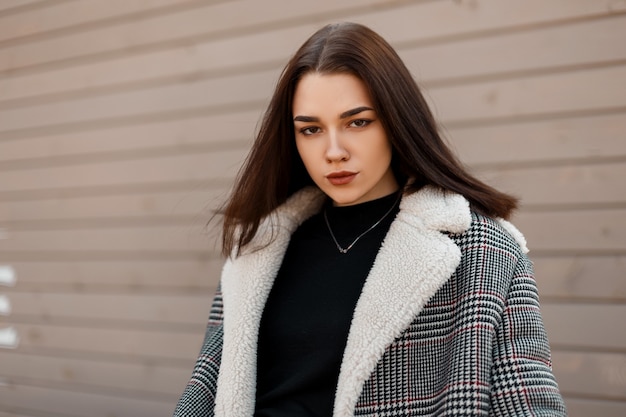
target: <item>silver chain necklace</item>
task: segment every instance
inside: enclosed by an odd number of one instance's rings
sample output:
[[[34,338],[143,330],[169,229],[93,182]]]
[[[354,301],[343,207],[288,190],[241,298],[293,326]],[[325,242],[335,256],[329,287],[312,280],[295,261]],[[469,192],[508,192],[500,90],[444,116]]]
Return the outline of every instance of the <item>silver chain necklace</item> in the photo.
[[[382,217],[366,230],[358,236],[345,248],[342,247],[337,240],[332,230],[327,216],[327,211],[325,207],[324,211],[324,217],[327,227],[334,242],[336,246],[340,253],[345,254],[356,244],[359,239],[372,230],[384,220],[393,210],[400,199],[401,194],[400,192],[393,205],[390,208]]]

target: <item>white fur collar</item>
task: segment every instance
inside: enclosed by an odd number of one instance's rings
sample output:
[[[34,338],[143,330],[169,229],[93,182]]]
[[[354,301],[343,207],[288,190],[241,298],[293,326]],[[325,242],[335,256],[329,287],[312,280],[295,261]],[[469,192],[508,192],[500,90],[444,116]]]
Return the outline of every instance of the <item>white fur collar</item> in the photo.
[[[399,213],[390,228],[368,277],[356,307],[342,363],[336,395],[334,416],[348,417],[352,415],[363,386],[388,346],[408,326],[424,305],[454,272],[460,261],[461,254],[454,242],[440,231],[461,233],[470,226],[471,216],[468,202],[462,196],[429,187],[402,198]],[[246,417],[253,416],[256,386],[256,351],[259,326],[264,306],[292,234],[303,221],[320,210],[324,196],[316,189],[309,188],[295,194],[268,219],[261,226],[251,246],[256,248],[225,264],[222,277],[222,287],[224,307],[224,341],[216,401],[216,417]],[[268,244],[269,235],[274,239]]]

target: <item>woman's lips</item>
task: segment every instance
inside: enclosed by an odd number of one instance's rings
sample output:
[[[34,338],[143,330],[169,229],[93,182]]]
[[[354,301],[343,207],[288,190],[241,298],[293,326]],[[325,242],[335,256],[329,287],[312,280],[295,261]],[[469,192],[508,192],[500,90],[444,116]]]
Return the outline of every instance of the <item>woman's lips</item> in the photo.
[[[341,171],[337,172],[333,172],[325,176],[331,184],[336,185],[344,185],[349,183],[353,181],[357,174],[358,173],[347,171]]]

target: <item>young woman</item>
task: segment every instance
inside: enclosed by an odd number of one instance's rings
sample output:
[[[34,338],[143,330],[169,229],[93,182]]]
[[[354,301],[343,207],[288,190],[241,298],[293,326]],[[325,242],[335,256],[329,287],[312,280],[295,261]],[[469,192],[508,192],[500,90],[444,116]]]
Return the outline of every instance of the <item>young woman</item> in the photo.
[[[228,258],[214,302],[202,349],[191,379],[175,411],[175,416],[468,416],[564,416],[566,411],[551,369],[549,347],[539,309],[537,290],[522,234],[506,221],[517,202],[468,174],[440,138],[433,118],[411,75],[393,49],[379,35],[358,24],[344,23],[325,26],[304,43],[284,69],[249,157],[240,174],[224,212],[223,251]]]

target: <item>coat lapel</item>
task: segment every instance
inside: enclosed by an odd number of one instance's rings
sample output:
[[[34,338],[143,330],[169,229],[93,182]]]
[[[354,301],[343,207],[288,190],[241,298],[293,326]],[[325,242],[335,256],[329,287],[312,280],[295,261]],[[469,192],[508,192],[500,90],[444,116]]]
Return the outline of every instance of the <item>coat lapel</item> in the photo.
[[[221,280],[224,308],[224,337],[222,359],[218,378],[215,413],[216,416],[252,416],[254,411],[256,384],[256,365],[258,333],[264,306],[288,245],[291,235],[300,224],[319,210],[323,202],[323,196],[316,188],[308,188],[294,195],[269,218],[262,223],[253,241],[240,256],[225,263]]]
[[[459,233],[469,228],[471,217],[468,202],[461,196],[437,190],[431,187],[426,187],[418,192],[403,198],[399,212],[386,237],[368,277],[356,307],[344,355],[336,394],[334,416],[339,417],[352,416],[363,387],[387,348],[410,324],[426,303],[454,272],[460,261],[461,254],[454,242],[440,231]]]
[[[469,228],[471,217],[467,201],[461,196],[441,191],[431,187],[425,187],[418,192],[403,198],[398,215],[392,224],[368,277],[356,307],[343,359],[336,396],[334,416],[351,417],[364,385],[389,345],[412,321],[428,300],[454,272],[460,260],[460,253],[456,245],[440,231],[459,233]],[[217,387],[215,416],[253,416],[256,386],[256,361],[258,332],[263,309],[293,232],[305,220],[320,210],[324,197],[317,189],[309,188],[294,195],[269,218],[262,223],[248,251],[236,258],[226,262],[222,275],[222,289],[224,305],[224,338],[222,358]]]

